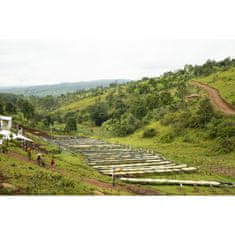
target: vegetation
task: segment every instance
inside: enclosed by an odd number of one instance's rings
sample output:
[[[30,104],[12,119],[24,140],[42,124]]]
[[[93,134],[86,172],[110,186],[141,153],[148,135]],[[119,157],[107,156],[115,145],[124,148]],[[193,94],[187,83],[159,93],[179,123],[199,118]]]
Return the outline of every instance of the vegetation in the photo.
[[[198,80],[209,85],[219,90],[223,98],[232,104],[235,105],[235,84],[234,80],[235,74],[235,68],[234,67],[222,72],[218,72],[214,74],[204,77],[197,78],[200,79]]]
[[[68,93],[75,92],[81,90],[93,89],[97,87],[107,87],[111,84],[115,83],[119,84],[127,82],[128,80],[123,79],[119,79],[117,80],[104,80],[88,81],[72,83],[65,83],[53,85],[42,85],[38,86],[22,87],[8,87],[0,88],[0,92],[5,93],[16,94],[20,95],[33,96],[46,96],[50,95],[57,96]]]
[[[68,152],[55,151],[56,148],[43,141],[41,147],[51,150],[49,154],[42,156],[46,164],[46,167],[41,167],[36,164],[36,152],[33,153],[32,161],[27,161],[26,153],[13,142],[9,144],[8,153],[0,153],[0,194],[17,194],[50,195],[99,195],[103,194],[110,195],[114,194],[117,195],[126,195],[131,194],[125,190],[108,188],[105,188],[95,184],[90,184],[85,180],[90,179],[96,179],[98,181],[104,182],[109,184],[112,181],[107,177],[102,175],[88,166],[82,156],[78,155],[74,155]],[[52,151],[57,166],[53,172],[49,167]],[[1,183],[5,183],[9,187],[2,187]]]
[[[0,111],[5,114],[12,114],[17,122],[48,131],[52,128],[55,134],[87,135],[107,140],[111,142],[120,143],[153,150],[178,163],[185,163],[189,165],[199,167],[199,171],[194,174],[163,176],[180,179],[203,179],[225,181],[235,181],[235,175],[235,116],[226,116],[214,110],[205,93],[191,84],[191,80],[197,80],[208,84],[218,89],[226,100],[234,104],[235,76],[235,60],[227,58],[219,62],[208,60],[204,65],[198,66],[186,65],[183,69],[173,72],[168,72],[159,77],[151,78],[146,77],[141,80],[129,82],[125,84],[112,84],[108,87],[85,90],[58,96],[32,97],[1,95]],[[193,187],[187,187],[185,193],[175,186],[153,186],[154,188],[166,193],[181,194],[194,194]],[[204,189],[197,194],[226,193],[216,189]],[[27,113],[22,107],[23,102],[28,105],[23,105],[28,111]],[[46,180],[45,176],[36,176]],[[231,188],[230,193],[234,193]],[[77,161],[73,158],[72,162]]]

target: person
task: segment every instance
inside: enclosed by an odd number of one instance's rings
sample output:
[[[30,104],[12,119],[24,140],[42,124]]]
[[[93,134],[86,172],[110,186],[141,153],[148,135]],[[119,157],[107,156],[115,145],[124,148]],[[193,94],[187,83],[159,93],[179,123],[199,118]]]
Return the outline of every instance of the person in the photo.
[[[50,166],[51,164],[51,170],[54,170],[55,164],[55,162],[53,158],[51,160]]]
[[[32,159],[32,150],[29,146],[27,149],[28,157],[29,161],[33,160]]]
[[[39,153],[37,156],[37,163],[40,167],[41,165],[42,162],[41,161],[41,155]]]

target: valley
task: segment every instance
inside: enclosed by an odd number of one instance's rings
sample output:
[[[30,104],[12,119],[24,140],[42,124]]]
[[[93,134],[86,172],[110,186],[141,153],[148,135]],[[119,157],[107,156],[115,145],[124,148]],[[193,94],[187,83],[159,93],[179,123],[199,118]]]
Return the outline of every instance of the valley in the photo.
[[[153,78],[146,78],[121,84],[112,84],[108,87],[77,91],[58,96],[30,97],[6,94],[1,94],[2,100],[0,107],[4,115],[11,115],[15,123],[22,126],[27,137],[33,140],[34,146],[32,161],[27,161],[27,153],[15,142],[10,141],[7,147],[9,152],[0,154],[0,163],[1,183],[13,185],[12,189],[0,187],[1,193],[10,194],[45,194],[76,195],[235,195],[235,126],[234,103],[235,77],[234,71],[235,61],[231,59],[226,59],[222,61],[208,61],[200,66],[191,66],[187,65],[184,69],[166,73],[159,77]],[[46,168],[38,167],[36,160],[38,151],[42,153],[46,164]],[[50,160],[55,159],[56,165],[55,172],[50,169]],[[112,183],[115,176],[115,187]]]

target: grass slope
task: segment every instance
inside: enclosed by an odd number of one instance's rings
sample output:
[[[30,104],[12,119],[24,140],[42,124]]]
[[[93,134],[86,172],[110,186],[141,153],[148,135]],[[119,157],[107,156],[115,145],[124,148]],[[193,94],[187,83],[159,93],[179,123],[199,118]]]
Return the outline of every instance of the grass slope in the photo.
[[[198,171],[191,174],[181,174],[159,175],[154,174],[141,176],[141,177],[178,179],[197,180],[211,180],[235,182],[235,156],[234,152],[227,154],[216,154],[213,150],[213,141],[208,140],[202,131],[197,131],[193,130],[188,132],[186,137],[179,137],[169,143],[162,143],[161,138],[164,135],[169,132],[168,127],[162,126],[159,122],[155,122],[147,126],[157,130],[158,134],[156,137],[150,138],[143,138],[143,129],[136,132],[130,136],[118,138],[106,138],[109,142],[127,144],[136,148],[142,148],[154,151],[161,154],[168,159],[172,160],[180,164],[184,163],[189,165],[198,167]],[[197,187],[188,186],[181,188],[177,186],[150,186],[153,188],[158,190],[163,193],[172,194],[202,195],[219,194],[235,194],[235,188],[219,188]]]
[[[49,195],[98,195],[102,194],[109,195],[128,195],[129,193],[125,190],[105,188],[98,185],[87,183],[86,179],[95,179],[102,182],[111,183],[111,179],[98,173],[87,165],[83,157],[79,155],[74,155],[68,152],[64,152],[54,155],[56,163],[56,169],[53,173],[50,168],[43,168],[36,165],[34,161],[30,162],[20,159],[12,157],[12,155],[26,157],[26,153],[19,148],[12,146],[9,148],[10,152],[6,154],[0,153],[0,194],[18,194]],[[1,187],[1,183],[5,183],[13,185],[17,189],[5,188]],[[50,157],[45,155],[45,161],[47,165],[49,165]],[[44,148],[50,149],[55,147],[44,144]],[[33,160],[36,160],[36,153],[34,153]]]
[[[232,68],[228,70],[223,72],[219,72],[206,77],[202,77],[198,79],[199,81],[209,85],[219,90],[220,93],[223,98],[232,104],[235,105],[235,68]]]

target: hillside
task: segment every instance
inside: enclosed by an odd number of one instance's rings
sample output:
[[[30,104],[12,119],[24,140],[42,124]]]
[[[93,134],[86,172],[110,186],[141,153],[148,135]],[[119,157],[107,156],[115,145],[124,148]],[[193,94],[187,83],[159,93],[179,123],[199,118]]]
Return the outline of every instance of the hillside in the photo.
[[[26,111],[20,106],[22,97],[15,96],[17,106],[14,114],[15,120],[29,127],[36,127],[55,136],[69,136],[66,140],[70,147],[73,141],[70,137],[83,136],[91,137],[95,139],[104,140],[110,143],[126,145],[125,150],[130,152],[134,147],[132,154],[137,155],[141,148],[148,156],[149,150],[164,157],[167,161],[171,161],[175,164],[195,167],[197,171],[189,173],[173,173],[169,174],[143,173],[135,177],[186,180],[204,180],[235,183],[235,115],[226,115],[214,108],[206,92],[202,89],[193,85],[191,81],[199,81],[216,88],[221,95],[228,103],[232,101],[233,95],[231,87],[234,87],[235,81],[233,74],[235,66],[235,60],[226,59],[222,61],[208,61],[200,66],[187,65],[184,69],[166,73],[159,77],[147,78],[122,84],[117,84],[109,87],[77,92],[57,97],[35,98],[24,102],[31,102],[35,109],[31,116],[27,116],[30,112],[24,112],[25,117],[21,117],[21,112]],[[160,194],[199,195],[212,195],[235,194],[235,187],[210,187],[187,186],[181,187],[177,185],[150,185],[143,186],[149,190],[154,190]],[[81,164],[81,154],[73,155],[66,151],[55,157],[62,167],[64,163],[59,161],[69,159],[74,166],[73,171],[77,172],[81,168],[86,167],[88,171],[81,174],[84,176],[91,174],[93,180],[98,178],[107,184],[111,178],[100,174],[87,166],[85,162]],[[8,96],[2,108],[7,115],[9,109],[10,97]],[[70,172],[70,168],[67,164],[64,173]],[[120,194],[129,194],[124,190]],[[105,194],[113,193],[108,190]],[[74,179],[74,175],[69,175]],[[103,193],[105,191],[97,190]]]
[[[62,104],[55,112],[62,117],[68,113],[78,119],[78,135],[86,135],[116,143],[128,144],[136,148],[143,148],[159,152],[168,159],[172,160],[178,163],[186,163],[189,165],[198,167],[200,170],[194,174],[178,175],[173,176],[174,179],[203,180],[234,181],[235,163],[235,116],[224,116],[213,108],[207,98],[209,96],[204,91],[192,85],[190,81],[197,80],[205,83],[214,77],[217,77],[220,86],[215,86],[223,96],[224,93],[229,95],[223,97],[230,103],[232,100],[232,94],[235,83],[235,77],[233,76],[234,66],[233,62],[227,65],[220,62],[216,63],[212,66],[210,62],[200,67],[186,67],[184,71],[169,72],[158,78],[146,78],[140,81],[128,83],[130,84],[107,89],[95,96],[84,97],[73,101],[67,105]],[[150,187],[166,193],[181,194],[197,194],[193,187],[186,188],[180,193],[177,186],[152,186]],[[209,190],[204,188],[198,189],[200,194],[222,194],[227,192],[217,189]],[[55,123],[55,130],[60,131],[65,127],[65,123]],[[166,176],[152,175],[147,177],[168,178],[172,178],[172,175]],[[228,194],[234,191],[226,189]],[[227,79],[223,79],[227,73]],[[210,83],[211,86],[215,84]]]
[[[52,95],[57,96],[63,94],[65,94],[71,92],[75,92],[80,90],[93,89],[99,87],[106,87],[113,83],[121,84],[124,83],[128,82],[129,80],[124,79],[120,79],[116,80],[112,79],[110,80],[105,80],[87,81],[72,83],[65,83],[50,85],[28,86],[30,87],[8,87],[0,88],[0,93],[8,93],[21,95],[30,96],[32,95],[37,96],[43,96]]]
[[[126,184],[117,184],[115,188],[112,185],[110,177],[102,175],[87,165],[83,156],[76,154],[77,155],[72,154],[68,151],[62,151],[58,146],[52,145],[29,132],[26,134],[33,138],[38,148],[40,145],[41,153],[43,152],[43,159],[46,167],[38,166],[36,159],[37,150],[33,151],[32,158],[30,161],[26,152],[15,141],[10,141],[7,146],[8,151],[0,154],[0,195],[6,194],[7,195],[128,195],[145,194],[145,189],[137,186],[133,186]],[[55,160],[56,166],[54,170],[50,169],[50,162],[52,155]],[[153,189],[151,193],[156,192]],[[146,189],[146,192],[151,191]]]
[[[199,81],[209,85],[219,90],[220,93],[223,98],[232,104],[235,105],[235,68],[232,68],[225,71],[215,73],[208,76],[201,77],[197,79]]]

